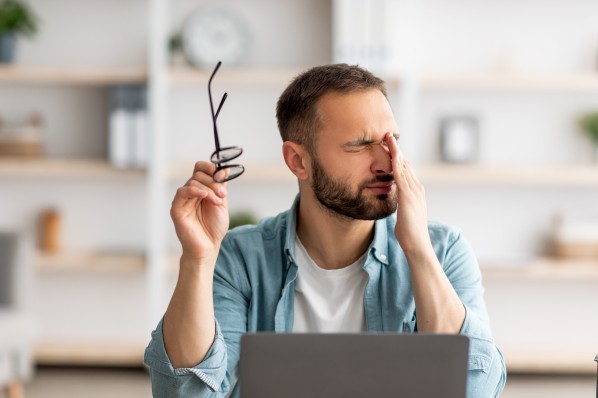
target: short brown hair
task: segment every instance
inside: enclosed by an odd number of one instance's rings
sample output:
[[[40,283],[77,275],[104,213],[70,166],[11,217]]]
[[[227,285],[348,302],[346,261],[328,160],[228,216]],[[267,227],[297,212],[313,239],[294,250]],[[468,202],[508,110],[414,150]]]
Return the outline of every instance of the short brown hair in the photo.
[[[277,103],[276,115],[279,131],[283,141],[291,141],[303,145],[313,154],[316,138],[315,134],[320,126],[320,120],[317,113],[317,103],[324,94],[332,92],[343,93],[349,93],[361,90],[378,89],[387,97],[385,85],[383,80],[377,77],[370,72],[356,65],[340,64],[334,64],[314,67],[297,75],[281,95]]]

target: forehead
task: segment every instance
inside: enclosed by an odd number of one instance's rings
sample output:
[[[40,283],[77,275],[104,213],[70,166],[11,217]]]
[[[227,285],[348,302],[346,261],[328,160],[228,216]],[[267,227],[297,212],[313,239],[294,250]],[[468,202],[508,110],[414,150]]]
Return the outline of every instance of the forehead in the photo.
[[[346,93],[335,92],[324,94],[318,104],[318,113],[321,124],[319,138],[345,140],[365,136],[370,138],[381,137],[387,132],[396,132],[396,123],[390,105],[383,93],[376,89],[369,89]]]

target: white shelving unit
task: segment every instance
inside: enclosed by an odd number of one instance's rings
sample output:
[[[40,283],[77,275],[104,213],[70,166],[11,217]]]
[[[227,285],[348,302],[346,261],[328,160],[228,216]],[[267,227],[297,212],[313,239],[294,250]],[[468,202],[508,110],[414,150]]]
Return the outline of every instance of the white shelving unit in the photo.
[[[47,53],[74,27],[56,28],[70,10],[59,5],[52,9],[40,0],[36,4],[47,12],[47,38],[24,49],[24,63],[0,68],[0,95],[0,111],[22,113],[28,100],[55,116],[47,127],[59,132],[52,137],[65,142],[76,141],[81,153],[54,153],[43,159],[0,159],[0,179],[7,193],[22,190],[28,197],[23,203],[16,193],[5,195],[4,227],[16,225],[17,214],[28,220],[40,207],[62,201],[58,192],[47,199],[35,189],[65,191],[63,210],[72,228],[84,228],[91,223],[100,228],[91,238],[105,243],[96,246],[72,233],[64,251],[54,256],[37,256],[37,268],[43,294],[59,294],[64,287],[63,297],[39,297],[60,304],[74,284],[89,284],[94,295],[106,288],[106,303],[119,310],[114,319],[106,317],[105,340],[84,326],[73,309],[66,321],[88,335],[75,342],[67,329],[52,328],[38,349],[38,359],[46,363],[138,364],[149,333],[165,309],[170,293],[178,249],[167,213],[175,186],[188,178],[194,161],[205,158],[212,150],[206,86],[210,71],[170,65],[166,45],[169,35],[180,27],[189,12],[207,1],[144,0],[123,4],[105,4],[99,0],[92,2],[107,21],[120,10],[133,19],[131,39],[113,41],[114,63],[88,54],[62,53],[64,59],[56,59]],[[598,72],[559,64],[536,72],[532,64],[517,68],[493,68],[487,53],[481,50],[477,70],[459,70],[455,58],[468,52],[453,38],[460,30],[447,30],[447,37],[433,34],[447,25],[441,17],[446,6],[437,0],[394,0],[405,5],[397,19],[402,37],[397,39],[401,68],[383,76],[390,85],[390,97],[399,123],[405,153],[428,188],[431,212],[437,217],[464,227],[464,233],[473,238],[474,248],[483,248],[489,222],[528,244],[547,224],[545,216],[567,199],[575,202],[576,211],[588,208],[598,199],[598,168],[582,157],[582,140],[547,138],[552,151],[572,152],[554,161],[513,162],[508,156],[484,158],[477,165],[449,166],[437,162],[435,120],[444,114],[480,113],[491,144],[537,156],[524,132],[512,139],[507,122],[493,118],[495,108],[502,112],[522,95],[534,112],[521,115],[531,134],[546,127],[541,118],[561,113],[559,129],[586,105],[598,106]],[[215,90],[230,92],[219,124],[225,141],[241,144],[246,150],[242,158],[247,170],[243,177],[229,186],[233,210],[251,209],[260,217],[289,206],[297,184],[280,159],[274,115],[275,100],[289,80],[306,67],[332,61],[332,26],[334,1],[222,3],[246,19],[254,34],[250,55],[238,66],[223,65],[215,82]],[[78,137],[86,120],[80,114],[90,112],[89,119],[101,124],[105,114],[105,88],[114,84],[147,82],[151,130],[151,157],[146,170],[119,170],[108,164],[104,149],[97,153]],[[498,299],[512,283],[527,283],[533,288],[543,284],[596,282],[595,262],[576,263],[533,256],[535,248],[526,253],[533,260],[506,267],[500,259],[482,262],[484,277],[488,281],[489,309],[503,322],[508,322],[507,312],[514,309]],[[509,369],[520,371],[587,371],[579,354],[562,363],[547,354],[567,352],[567,344],[542,352],[509,336],[499,326],[497,338],[504,345]],[[525,216],[515,228],[508,217],[477,213],[470,197],[501,205],[491,211]],[[439,67],[433,63],[436,53],[443,54],[449,39],[456,54]],[[527,206],[536,199],[539,206],[522,215],[516,199],[520,195]],[[453,17],[482,11],[488,5],[477,5],[468,11],[455,7]],[[118,322],[133,330],[117,341]],[[141,46],[148,51],[134,59],[124,54]],[[561,108],[563,97],[574,99],[575,107]],[[598,7],[574,2],[585,14]],[[508,145],[493,137],[496,131],[504,131]],[[518,47],[505,37],[500,50]],[[114,233],[125,247],[118,247],[108,236]],[[101,300],[90,293],[85,298],[97,306]],[[130,290],[111,288],[127,281]],[[514,251],[509,241],[505,240],[504,251]],[[98,49],[102,57],[109,53],[109,47]],[[536,111],[548,100],[547,112]],[[133,300],[132,304],[119,307],[118,302]],[[122,57],[129,61],[124,67],[117,62]],[[90,201],[90,212],[80,209]],[[532,5],[523,7],[523,13],[529,13]],[[557,18],[554,9],[546,18]],[[52,311],[50,303],[40,311]],[[587,323],[590,331],[598,325]],[[95,218],[88,214],[103,212]],[[106,130],[94,125],[94,131]],[[135,310],[137,316],[126,319]]]
[[[144,84],[150,80],[149,69],[144,57],[148,24],[146,0],[121,4],[92,1],[81,5],[70,2],[49,3],[33,0],[30,5],[41,17],[40,33],[32,40],[20,40],[16,63],[0,66],[0,111],[3,121],[16,122],[35,111],[42,115],[45,156],[37,158],[0,158],[0,195],[3,205],[0,211],[0,228],[20,231],[30,240],[35,241],[38,213],[46,207],[57,207],[61,216],[61,250],[52,256],[39,252],[29,255],[34,276],[34,291],[28,291],[31,312],[36,315],[38,345],[35,349],[39,363],[140,365],[143,349],[148,339],[145,303],[146,288],[142,282],[146,271],[145,237],[138,237],[144,230],[148,171],[140,169],[119,169],[109,164],[106,157],[108,104],[107,87],[123,84]]]

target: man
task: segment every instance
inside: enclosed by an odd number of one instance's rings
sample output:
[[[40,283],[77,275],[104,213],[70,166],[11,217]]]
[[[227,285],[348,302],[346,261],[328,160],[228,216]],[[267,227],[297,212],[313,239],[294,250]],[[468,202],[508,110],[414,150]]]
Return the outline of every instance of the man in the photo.
[[[154,396],[207,397],[238,396],[238,366],[241,334],[257,331],[297,332],[408,332],[461,333],[470,337],[468,397],[497,397],[503,389],[506,375],[503,359],[492,339],[484,300],[479,268],[471,249],[457,229],[442,224],[428,222],[424,188],[399,150],[397,125],[387,99],[383,81],[357,66],[342,64],[315,67],[294,78],[277,103],[277,121],[283,141],[282,150],[285,162],[299,181],[299,194],[291,210],[253,226],[239,228],[227,233],[228,219],[226,184],[213,182],[214,164],[197,161],[192,178],[176,192],[170,213],[183,250],[178,280],[171,302],[146,351],[145,363],[150,367]]]

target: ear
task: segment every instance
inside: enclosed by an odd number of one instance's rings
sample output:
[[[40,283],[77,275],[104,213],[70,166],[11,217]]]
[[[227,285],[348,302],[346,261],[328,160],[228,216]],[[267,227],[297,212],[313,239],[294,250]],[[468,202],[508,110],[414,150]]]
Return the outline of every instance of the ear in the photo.
[[[285,141],[282,148],[284,160],[291,172],[300,180],[307,180],[310,172],[309,168],[310,162],[310,158],[308,153],[302,145],[289,141]]]

